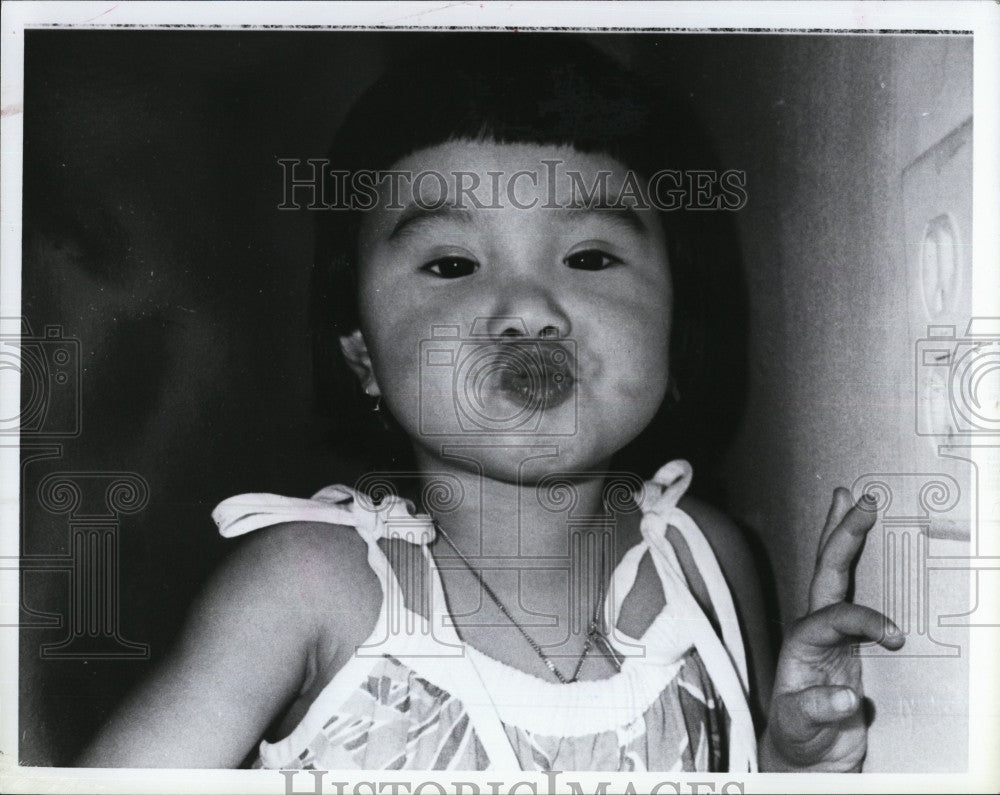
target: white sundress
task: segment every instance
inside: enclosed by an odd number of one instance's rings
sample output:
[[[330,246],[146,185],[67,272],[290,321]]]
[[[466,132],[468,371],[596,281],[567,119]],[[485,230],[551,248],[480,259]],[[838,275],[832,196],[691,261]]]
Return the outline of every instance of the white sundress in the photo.
[[[649,551],[661,583],[666,605],[638,640],[615,630],[608,638],[625,659],[619,672],[606,679],[557,684],[515,669],[462,642],[448,613],[440,576],[427,545],[436,535],[432,520],[398,497],[388,497],[374,509],[355,490],[342,486],[327,487],[308,500],[267,494],[245,494],[223,501],[212,514],[223,536],[232,537],[286,521],[329,522],[333,533],[353,526],[367,542],[368,560],[381,583],[384,598],[373,633],[321,692],[293,732],[277,742],[261,741],[255,767],[287,769],[617,771],[756,771],[756,741],[747,701],[747,674],[742,639],[732,599],[712,550],[694,521],[676,505],[691,481],[691,465],[678,459],[662,467],[634,498],[642,511],[641,540],[624,555],[613,574],[604,605],[606,626],[616,626],[623,601],[634,583],[641,558]],[[407,609],[401,588],[377,540],[397,536],[419,545],[431,571],[431,620]],[[721,631],[721,639],[694,598],[665,531],[674,526],[685,540],[706,585]]]

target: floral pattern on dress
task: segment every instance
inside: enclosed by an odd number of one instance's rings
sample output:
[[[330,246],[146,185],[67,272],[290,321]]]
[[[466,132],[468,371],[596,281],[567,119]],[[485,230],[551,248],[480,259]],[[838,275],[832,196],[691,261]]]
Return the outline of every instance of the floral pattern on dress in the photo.
[[[287,769],[446,770],[486,770],[491,762],[461,701],[422,677],[395,657],[386,655],[378,660],[363,683],[346,699]],[[503,725],[522,770],[543,771],[723,771],[727,758],[726,738],[729,718],[695,649],[689,650],[676,675],[643,714],[615,730],[574,737],[542,736],[517,726]]]

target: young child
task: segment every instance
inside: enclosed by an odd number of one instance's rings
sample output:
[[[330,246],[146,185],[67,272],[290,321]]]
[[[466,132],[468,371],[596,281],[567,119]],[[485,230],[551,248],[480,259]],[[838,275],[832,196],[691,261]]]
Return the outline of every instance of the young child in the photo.
[[[740,532],[721,514],[686,494],[693,468],[679,458],[638,478],[626,468],[629,453],[654,449],[666,460],[676,454],[669,432],[697,426],[681,407],[697,394],[698,320],[710,310],[717,271],[694,256],[687,211],[662,210],[663,199],[684,193],[684,129],[630,74],[572,37],[480,35],[441,40],[387,73],[352,109],[335,143],[319,226],[315,302],[317,364],[341,390],[335,413],[340,441],[369,453],[375,474],[350,487],[330,486],[308,500],[255,493],[225,500],[213,514],[225,536],[249,534],[204,590],[176,647],[95,740],[80,763],[97,766],[234,767],[249,762],[275,768],[603,770],[860,770],[866,747],[860,667],[850,644],[868,640],[896,650],[903,637],[880,613],[845,601],[853,565],[876,514],[838,488],[823,528],[806,616],[788,628],[773,678],[758,581]]]

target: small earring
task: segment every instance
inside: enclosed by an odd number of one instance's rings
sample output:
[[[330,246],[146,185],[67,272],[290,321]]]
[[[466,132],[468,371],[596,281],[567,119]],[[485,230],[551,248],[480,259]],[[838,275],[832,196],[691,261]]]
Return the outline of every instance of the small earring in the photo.
[[[675,405],[679,404],[681,400],[681,395],[675,378],[671,375],[668,379],[668,392],[672,402]]]
[[[383,430],[392,432],[393,428],[391,421],[391,416],[388,411],[383,411],[382,404],[381,394],[376,394],[372,408],[373,413],[377,418]]]

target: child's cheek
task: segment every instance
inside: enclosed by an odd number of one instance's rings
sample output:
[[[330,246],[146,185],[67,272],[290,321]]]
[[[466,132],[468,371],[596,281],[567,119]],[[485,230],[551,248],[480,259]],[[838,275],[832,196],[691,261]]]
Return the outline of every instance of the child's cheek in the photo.
[[[653,414],[659,406],[666,392],[668,380],[667,375],[666,350],[659,356],[646,356],[644,352],[637,352],[631,359],[629,368],[621,374],[616,384],[616,392],[623,405],[630,407],[640,415],[649,414],[647,419],[651,419]]]
[[[605,296],[601,305],[590,308],[588,314],[599,321],[590,328],[581,330],[599,353],[599,359],[608,375],[620,378],[620,389],[629,397],[656,390],[661,381],[665,385],[669,368],[670,310],[670,292],[661,285],[641,283],[632,285],[622,294]]]
[[[373,360],[376,378],[382,391],[383,397],[395,415],[405,424],[405,418],[411,413],[416,412],[420,386],[420,362],[421,336],[418,329],[399,329],[397,325],[393,325],[378,334]]]

